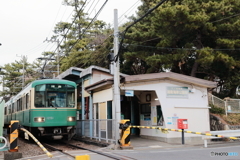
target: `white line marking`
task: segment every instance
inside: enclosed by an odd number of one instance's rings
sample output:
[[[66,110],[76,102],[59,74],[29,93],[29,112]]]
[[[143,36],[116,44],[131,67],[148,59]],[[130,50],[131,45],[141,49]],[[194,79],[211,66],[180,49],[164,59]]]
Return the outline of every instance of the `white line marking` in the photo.
[[[220,149],[225,148],[231,148],[231,149],[235,147],[240,147],[240,146],[230,146],[228,147],[224,147],[210,148],[190,148],[183,150],[171,150],[163,151],[165,150],[157,151],[150,151],[151,153],[162,152],[180,152],[184,151],[185,153],[185,151],[194,150],[210,150],[217,149],[222,148]]]
[[[148,146],[151,148],[161,148],[163,146],[156,145],[154,146]]]

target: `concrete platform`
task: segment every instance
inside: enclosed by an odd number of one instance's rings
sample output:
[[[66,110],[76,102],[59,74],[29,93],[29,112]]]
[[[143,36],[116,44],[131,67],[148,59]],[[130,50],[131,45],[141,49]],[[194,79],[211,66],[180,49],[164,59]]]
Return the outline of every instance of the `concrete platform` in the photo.
[[[2,151],[0,151],[0,160],[4,160],[4,152]]]

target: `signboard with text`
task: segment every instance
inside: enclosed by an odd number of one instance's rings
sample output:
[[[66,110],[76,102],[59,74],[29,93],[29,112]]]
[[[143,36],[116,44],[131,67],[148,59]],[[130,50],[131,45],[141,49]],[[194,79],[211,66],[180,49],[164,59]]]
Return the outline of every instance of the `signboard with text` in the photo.
[[[125,96],[132,97],[134,96],[134,91],[132,90],[126,90],[125,92]]]
[[[168,86],[166,90],[167,98],[188,98],[188,96],[189,92],[188,87],[179,87],[171,86],[173,87]]]

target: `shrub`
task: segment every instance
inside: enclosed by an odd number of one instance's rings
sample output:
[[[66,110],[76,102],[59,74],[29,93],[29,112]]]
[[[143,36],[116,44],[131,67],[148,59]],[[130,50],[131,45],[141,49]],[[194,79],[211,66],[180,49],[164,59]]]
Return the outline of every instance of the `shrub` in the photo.
[[[212,104],[208,105],[212,108],[210,108],[210,113],[218,114],[222,115],[220,114],[225,114],[225,110],[223,108],[217,107]]]

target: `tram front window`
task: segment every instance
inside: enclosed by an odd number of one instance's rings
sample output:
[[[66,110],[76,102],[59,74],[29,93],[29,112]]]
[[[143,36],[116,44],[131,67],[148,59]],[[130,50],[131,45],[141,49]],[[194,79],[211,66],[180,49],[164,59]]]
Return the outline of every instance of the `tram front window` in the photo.
[[[63,84],[47,84],[45,85],[40,85],[36,86],[35,91],[35,107],[55,107],[53,108],[60,107],[64,107],[71,108],[75,107],[75,90],[74,86],[67,85]]]

